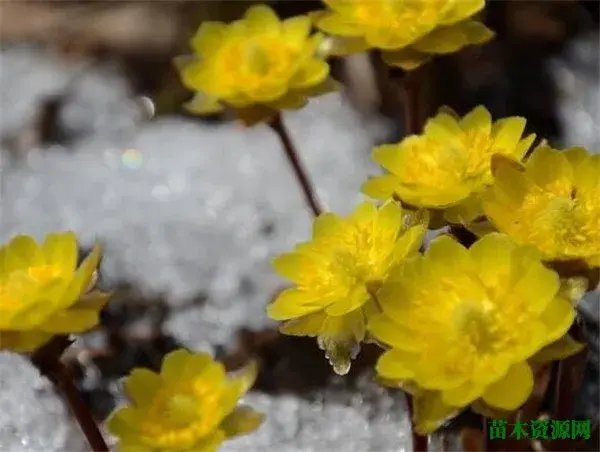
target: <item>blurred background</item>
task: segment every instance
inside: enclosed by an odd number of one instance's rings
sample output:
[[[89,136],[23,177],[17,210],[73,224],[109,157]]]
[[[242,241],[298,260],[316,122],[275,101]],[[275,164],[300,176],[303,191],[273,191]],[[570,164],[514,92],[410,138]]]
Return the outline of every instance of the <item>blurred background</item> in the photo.
[[[223,451],[319,451],[334,450],[388,452],[411,449],[403,396],[375,386],[369,372],[377,351],[364,349],[349,378],[334,377],[313,340],[279,337],[263,308],[284,284],[270,269],[269,259],[309,237],[312,220],[275,135],[264,125],[246,130],[226,116],[201,119],[185,115],[180,105],[192,96],[181,85],[171,59],[189,52],[188,39],[203,21],[237,19],[253,1],[33,1],[1,0],[0,9],[0,241],[21,232],[41,237],[52,230],[73,229],[81,238],[83,251],[97,241],[104,245],[101,285],[118,291],[103,316],[101,327],[80,340],[67,358],[78,378],[78,385],[101,422],[121,399],[119,379],[135,366],[158,367],[164,354],[178,347],[211,351],[233,370],[255,355],[263,365],[255,391],[248,395],[248,402],[268,415],[260,431],[226,444]],[[427,67],[419,108],[425,118],[446,104],[462,115],[478,104],[485,104],[495,117],[522,115],[528,119],[528,130],[549,139],[556,146],[581,145],[600,153],[599,1],[489,1],[482,19],[499,35],[489,44],[437,59]],[[335,77],[344,83],[344,91],[315,99],[303,110],[284,115],[325,207],[343,215],[360,200],[359,185],[378,170],[368,156],[373,145],[402,139],[402,93],[383,78],[368,55],[356,55],[333,64]],[[0,355],[0,451],[84,451],[86,445],[62,404],[26,361],[13,355]],[[590,330],[591,355],[579,410],[585,417],[598,417],[598,295],[593,293],[581,309]],[[319,1],[269,1],[282,18],[321,8]]]

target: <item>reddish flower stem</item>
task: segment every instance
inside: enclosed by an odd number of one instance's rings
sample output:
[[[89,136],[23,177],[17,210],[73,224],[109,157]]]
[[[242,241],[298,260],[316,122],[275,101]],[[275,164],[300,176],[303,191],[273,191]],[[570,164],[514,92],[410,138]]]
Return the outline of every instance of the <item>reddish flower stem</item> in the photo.
[[[281,140],[282,145],[286,155],[292,167],[295,176],[304,194],[307,203],[315,217],[319,216],[323,210],[319,202],[314,189],[307,172],[301,162],[297,151],[293,143],[286,127],[282,119],[281,114],[278,114],[269,124]]]
[[[95,452],[108,452],[109,449],[99,429],[88,408],[85,404],[73,382],[72,375],[60,360],[62,353],[71,345],[72,341],[66,336],[56,336],[52,340],[32,354],[30,358],[32,362],[40,372],[44,376],[49,379],[64,399],[75,417],[91,448]]]
[[[411,426],[411,430],[413,447],[413,452],[428,452],[428,436],[419,435],[414,429],[413,418],[414,409],[413,404],[413,397],[407,393],[405,393]]]

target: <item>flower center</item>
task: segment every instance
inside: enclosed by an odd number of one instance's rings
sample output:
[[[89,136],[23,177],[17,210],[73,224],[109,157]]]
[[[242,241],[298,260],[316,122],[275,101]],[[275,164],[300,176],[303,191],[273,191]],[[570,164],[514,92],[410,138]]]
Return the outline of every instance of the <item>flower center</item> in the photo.
[[[292,64],[295,56],[291,50],[275,38],[264,36],[244,41],[240,40],[233,43],[222,50],[221,63],[221,76],[229,76],[237,85],[253,87],[259,86],[267,81],[283,77],[291,73]]]

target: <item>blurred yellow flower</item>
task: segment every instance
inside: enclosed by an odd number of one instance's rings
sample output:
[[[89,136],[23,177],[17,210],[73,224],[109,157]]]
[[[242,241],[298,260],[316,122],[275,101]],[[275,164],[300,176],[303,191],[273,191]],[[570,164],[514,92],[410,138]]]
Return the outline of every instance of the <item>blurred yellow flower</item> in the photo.
[[[0,350],[11,350],[19,352],[32,352],[56,334],[81,333],[97,325],[99,311],[108,300],[108,294],[97,291],[89,292],[93,285],[100,256],[100,249],[97,245],[77,270],[78,249],[76,235],[71,232],[49,234],[41,246],[30,236],[21,235],[14,238],[5,246],[0,249]]]
[[[417,219],[402,209],[399,203],[389,202],[379,208],[369,203],[360,204],[348,218],[343,219],[331,213],[322,214],[314,221],[312,241],[298,245],[294,251],[278,257],[273,264],[278,273],[296,284],[295,288],[285,289],[268,308],[268,315],[275,320],[287,320],[280,330],[285,334],[317,337],[320,346],[338,374],[344,374],[349,371],[352,356],[358,352],[358,346],[365,338],[366,319],[378,310],[371,296],[386,278],[391,268],[402,263],[404,259],[418,251],[426,230],[427,218]]]
[[[562,152],[543,145],[534,150],[523,169],[501,163],[495,173],[495,184],[483,195],[483,206],[487,215],[498,229],[506,233],[519,243],[535,245],[542,253],[547,260],[583,260],[593,267],[600,266],[600,155],[593,155],[581,148],[572,148]]]
[[[193,354],[182,349],[166,354],[159,374],[146,369],[134,369],[125,382],[125,391],[132,405],[119,408],[111,416],[107,424],[108,430],[119,438],[119,450],[144,452],[161,451],[180,451],[211,452],[217,450],[225,439],[251,432],[261,424],[263,416],[248,407],[243,406],[237,407],[238,401],[251,387],[255,381],[257,369],[253,363],[233,378],[228,377],[222,364],[215,361],[206,353]]]
[[[324,0],[330,9],[313,13],[315,24],[321,30],[332,35],[330,55],[344,55],[373,48],[382,50],[383,58],[387,64],[409,70],[414,69],[427,61],[435,54],[446,54],[455,52],[468,45],[486,43],[495,34],[480,22],[471,19],[472,16],[482,10],[485,4],[485,0]]]
[[[467,249],[449,236],[441,236],[433,240],[424,256],[416,256],[392,274],[377,294],[383,313],[373,317],[368,327],[373,336],[389,348],[380,358],[376,367],[378,375],[386,381],[404,382],[416,389],[416,427],[422,433],[432,432],[450,415],[480,398],[491,407],[507,411],[514,410],[526,401],[533,387],[533,375],[528,360],[549,345],[562,340],[576,316],[572,302],[561,297],[559,275],[543,265],[540,254],[533,247],[516,245],[507,235],[492,232]]]
[[[515,160],[521,160],[535,139],[535,134],[522,139],[526,120],[520,117],[510,117],[493,122],[490,114],[485,107],[479,106],[460,119],[446,108],[426,123],[423,134],[408,136],[399,143],[380,146],[374,149],[372,158],[390,174],[368,180],[362,187],[363,193],[377,199],[387,199],[393,195],[410,205],[434,209],[444,209],[444,218],[450,223],[467,224],[483,214],[479,196],[485,187],[492,184],[491,159],[494,154],[500,154]]]
[[[227,24],[219,22],[204,22],[191,42],[195,55],[187,61],[180,60],[181,78],[186,87],[197,93],[187,107],[191,112],[202,115],[220,112],[227,106],[235,109],[239,117],[248,124],[271,119],[278,110],[301,108],[307,103],[307,97],[324,94],[335,89],[335,83],[329,77],[329,65],[318,55],[323,36],[319,34],[311,34],[311,20],[304,15],[281,21],[266,4],[249,7],[243,19]]]

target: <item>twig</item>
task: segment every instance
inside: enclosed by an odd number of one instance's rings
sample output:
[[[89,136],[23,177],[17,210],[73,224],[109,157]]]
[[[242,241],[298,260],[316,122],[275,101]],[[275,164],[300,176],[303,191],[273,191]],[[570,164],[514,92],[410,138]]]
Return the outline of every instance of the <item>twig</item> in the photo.
[[[44,376],[50,380],[55,387],[61,394],[75,417],[90,446],[94,452],[108,452],[109,449],[98,427],[89,410],[85,404],[73,382],[72,375],[60,360],[61,355],[73,342],[66,336],[56,336],[52,340],[32,354],[30,358],[32,362],[40,372]]]
[[[292,167],[297,180],[303,192],[307,202],[315,217],[319,216],[323,210],[318,200],[311,182],[301,162],[297,151],[290,137],[287,129],[279,113],[269,124],[281,140],[285,153]]]

